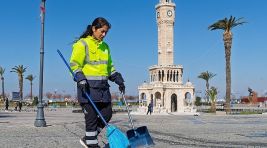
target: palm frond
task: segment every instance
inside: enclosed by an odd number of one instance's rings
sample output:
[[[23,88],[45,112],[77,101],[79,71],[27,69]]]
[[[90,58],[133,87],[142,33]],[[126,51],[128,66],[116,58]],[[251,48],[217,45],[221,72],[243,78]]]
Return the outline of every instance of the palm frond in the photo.
[[[19,75],[23,75],[24,72],[26,72],[27,67],[22,66],[24,65],[19,65],[14,67],[13,67],[11,71],[9,72],[14,72],[18,74]]]
[[[211,100],[214,102],[216,99],[216,97],[218,93],[217,88],[216,88],[212,86],[210,90],[207,90],[207,94],[209,95]]]
[[[2,77],[5,71],[5,69],[4,68],[0,66],[0,76]]]
[[[225,30],[225,25],[226,27],[225,22],[225,20],[219,20],[219,21],[213,24],[208,27],[209,30],[215,30],[220,29]]]
[[[35,77],[36,76],[34,76],[32,74],[28,75],[25,79],[30,80],[28,81],[33,81]]]
[[[203,72],[197,77],[203,79],[207,81],[217,75],[211,72],[207,71],[205,72]]]
[[[215,30],[219,29],[229,32],[233,27],[244,24],[245,23],[247,22],[243,21],[243,17],[236,19],[236,17],[230,16],[229,20],[228,18],[226,18],[219,20],[208,27],[209,30]]]

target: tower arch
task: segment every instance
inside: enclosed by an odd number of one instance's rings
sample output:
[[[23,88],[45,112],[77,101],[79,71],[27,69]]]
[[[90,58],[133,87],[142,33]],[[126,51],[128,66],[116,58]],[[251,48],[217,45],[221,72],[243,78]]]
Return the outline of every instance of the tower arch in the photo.
[[[192,101],[192,94],[191,96],[190,92],[186,92],[184,98],[185,96],[185,105],[187,106],[191,105]]]
[[[142,103],[140,104],[145,105],[147,101],[146,94],[143,92],[142,92],[139,97],[140,99],[139,98],[139,103]]]
[[[155,98],[156,104],[154,105],[158,106],[162,105],[162,94],[161,93],[157,91],[155,94]]]

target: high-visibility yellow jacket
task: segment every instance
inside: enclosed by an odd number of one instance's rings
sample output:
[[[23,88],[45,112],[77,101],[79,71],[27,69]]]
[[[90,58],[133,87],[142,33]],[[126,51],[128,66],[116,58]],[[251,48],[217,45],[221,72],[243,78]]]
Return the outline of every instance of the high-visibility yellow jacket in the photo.
[[[70,60],[70,64],[71,68],[75,75],[77,83],[82,80],[87,80],[89,87],[88,87],[90,94],[91,99],[95,102],[111,102],[111,95],[109,89],[110,85],[108,84],[108,80],[112,81],[119,85],[124,85],[124,81],[121,74],[118,72],[116,72],[111,59],[110,50],[108,46],[105,42],[97,40],[90,36],[79,40],[73,45],[73,49],[72,54]],[[83,93],[83,91],[78,87],[77,91],[78,101],[81,103],[88,103],[88,100]]]
[[[72,71],[76,74],[77,72],[81,72],[83,73],[87,80],[108,80],[108,77],[114,73],[115,73],[115,69],[113,65],[110,53],[110,51],[109,47],[105,42],[96,40],[92,36],[88,36],[88,37],[80,39],[73,45],[73,49],[72,54],[70,60],[70,64]]]

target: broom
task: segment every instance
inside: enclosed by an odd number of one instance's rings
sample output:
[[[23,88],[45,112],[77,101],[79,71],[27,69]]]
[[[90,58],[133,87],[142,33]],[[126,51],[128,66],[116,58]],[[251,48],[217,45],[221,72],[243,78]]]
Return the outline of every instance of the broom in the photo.
[[[109,147],[112,148],[126,148],[130,147],[129,141],[127,137],[125,136],[123,132],[122,132],[116,127],[107,123],[100,112],[97,108],[93,101],[92,100],[89,95],[85,90],[84,93],[92,105],[103,122],[105,124],[106,128],[106,135],[109,143]],[[75,80],[77,80],[77,79],[74,74],[70,67],[61,53],[60,50],[57,50],[58,53],[66,65],[68,69],[71,73]]]

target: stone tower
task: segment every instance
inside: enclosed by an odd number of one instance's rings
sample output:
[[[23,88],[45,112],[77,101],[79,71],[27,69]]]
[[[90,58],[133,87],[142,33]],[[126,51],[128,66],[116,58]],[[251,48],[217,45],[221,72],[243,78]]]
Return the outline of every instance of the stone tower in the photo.
[[[175,3],[171,0],[159,0],[159,3],[155,6],[156,10],[156,17],[158,29],[158,64],[153,66],[149,67],[149,82],[145,82],[138,87],[139,93],[139,99],[140,105],[139,110],[146,110],[146,106],[150,103],[153,103],[153,112],[184,112],[192,110],[194,99],[195,101],[194,87],[191,82],[187,81],[185,85],[183,85],[183,69],[182,65],[174,65],[174,33],[175,11]]]
[[[158,29],[158,65],[173,65],[173,39],[175,14],[175,4],[170,1],[172,0],[160,0],[160,2],[157,6],[156,4],[156,14]]]

